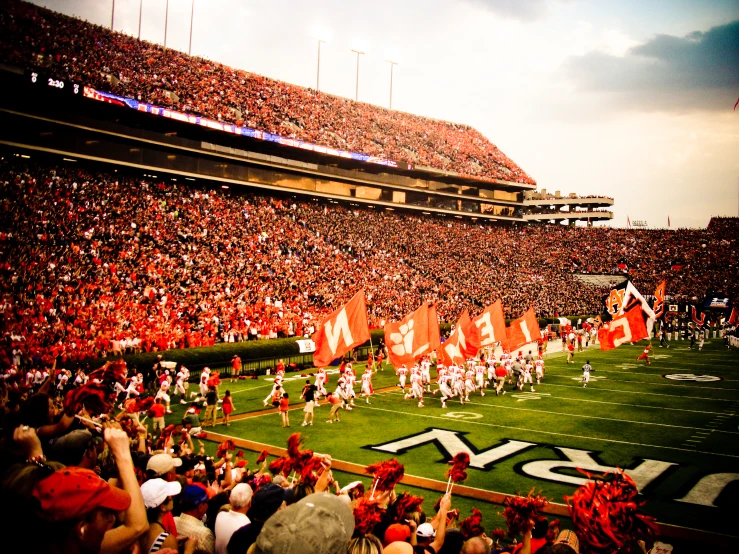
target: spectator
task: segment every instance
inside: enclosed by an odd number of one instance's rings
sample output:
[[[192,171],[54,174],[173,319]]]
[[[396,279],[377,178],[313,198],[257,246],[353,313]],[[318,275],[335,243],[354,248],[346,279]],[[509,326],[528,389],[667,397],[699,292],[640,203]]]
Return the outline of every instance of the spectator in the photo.
[[[316,493],[308,496],[272,516],[265,524],[256,540],[255,554],[302,554],[308,552],[314,554],[345,554],[354,530],[354,517],[348,505],[335,496],[324,493]]]
[[[149,530],[139,538],[139,546],[142,552],[148,553],[164,548],[178,549],[177,538],[169,533],[164,528],[163,521],[165,514],[171,513],[174,505],[173,497],[179,494],[182,489],[179,481],[169,482],[157,477],[146,482],[141,485],[141,492],[147,511],[147,517],[149,524]]]
[[[250,521],[246,514],[249,510],[251,506],[252,496],[252,489],[248,484],[240,483],[235,486],[231,491],[229,501],[231,508],[227,511],[221,511],[216,518],[215,525],[215,544],[216,554],[228,554],[228,544],[235,531],[244,526],[249,525]]]
[[[270,517],[283,507],[288,494],[287,490],[275,484],[268,483],[257,489],[252,498],[252,505],[247,513],[250,523],[242,527],[234,532],[227,546],[228,554],[245,554],[251,545],[255,542],[265,523]]]
[[[215,538],[213,532],[205,526],[202,520],[208,509],[208,495],[205,488],[198,484],[193,484],[188,486],[183,490],[180,507],[182,511],[181,515],[175,518],[178,536],[189,537],[197,540],[196,551],[201,551],[207,554],[215,554]]]

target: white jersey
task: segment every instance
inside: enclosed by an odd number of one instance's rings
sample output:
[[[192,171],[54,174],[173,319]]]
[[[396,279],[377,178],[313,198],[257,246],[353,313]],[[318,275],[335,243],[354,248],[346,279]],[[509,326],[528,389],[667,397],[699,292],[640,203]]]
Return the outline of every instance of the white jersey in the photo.
[[[535,367],[536,375],[539,377],[543,376],[544,368],[544,364],[543,360],[539,359],[535,361]]]

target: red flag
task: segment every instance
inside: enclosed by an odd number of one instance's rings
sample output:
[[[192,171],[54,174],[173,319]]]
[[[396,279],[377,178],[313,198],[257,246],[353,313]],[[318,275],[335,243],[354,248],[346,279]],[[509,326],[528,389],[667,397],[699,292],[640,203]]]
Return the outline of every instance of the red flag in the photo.
[[[384,326],[385,342],[388,348],[390,362],[397,367],[405,363],[411,363],[423,355],[431,352],[439,346],[440,342],[439,326],[435,308],[424,303],[420,308],[404,317],[401,321],[388,323]]]
[[[699,320],[697,317],[696,310],[695,306],[691,306],[691,316],[692,320],[696,325],[701,326],[705,323],[705,319],[706,317],[705,313],[701,313],[701,317]]]
[[[739,106],[739,97],[738,99],[734,106],[734,110],[736,110],[737,106],[738,104]]]
[[[506,329],[506,348],[511,351],[537,340],[541,337],[540,329],[533,308],[529,308],[526,313],[522,317],[512,321],[510,326]]]
[[[627,214],[627,223],[628,227],[631,227],[631,224],[629,216]]]
[[[460,364],[464,363],[466,358],[469,347],[467,343],[467,337],[470,333],[472,323],[466,310],[460,317],[457,323],[455,330],[452,334],[437,350],[437,354],[438,362],[448,365],[454,362]]]
[[[472,320],[473,325],[467,342],[478,349],[490,346],[497,342],[505,342],[507,338],[505,320],[501,301],[499,300],[489,306],[479,315]]]
[[[664,313],[664,304],[666,292],[666,281],[662,281],[657,287],[655,291],[655,301],[653,309],[655,313],[655,319],[661,318]]]
[[[736,325],[739,321],[739,312],[736,307],[733,307],[728,322],[731,325]]]
[[[598,336],[601,350],[609,350],[617,347],[626,342],[634,342],[650,337],[645,324],[642,308],[640,304],[637,304],[622,315],[615,318],[601,326],[598,332]]]
[[[312,337],[316,347],[313,360],[315,367],[322,367],[327,365],[333,360],[341,356],[354,347],[362,344],[370,339],[365,298],[363,289],[353,297],[348,303],[329,315]]]

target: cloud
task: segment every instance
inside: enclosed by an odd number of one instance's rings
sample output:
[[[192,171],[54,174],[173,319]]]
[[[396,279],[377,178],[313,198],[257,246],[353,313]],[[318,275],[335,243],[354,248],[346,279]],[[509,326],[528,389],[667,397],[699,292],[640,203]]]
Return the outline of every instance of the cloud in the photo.
[[[645,43],[631,48],[621,57],[593,50],[585,55],[570,57],[563,65],[564,75],[573,79],[578,89],[611,94],[615,105],[634,108],[671,111],[717,110],[730,109],[739,93],[739,20],[728,24],[711,28],[708,32],[693,32],[684,37],[658,35]]]
[[[548,15],[550,6],[554,0],[467,0],[470,2],[481,5],[490,11],[504,17],[524,21],[529,21],[541,19]],[[563,2],[568,0],[558,0],[556,1]]]

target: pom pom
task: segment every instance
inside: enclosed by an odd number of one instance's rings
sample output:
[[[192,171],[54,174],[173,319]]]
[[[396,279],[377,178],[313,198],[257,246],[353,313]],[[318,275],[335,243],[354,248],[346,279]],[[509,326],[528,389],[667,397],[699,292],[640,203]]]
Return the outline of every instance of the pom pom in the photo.
[[[91,382],[87,384],[69,391],[65,397],[64,404],[64,413],[71,416],[77,413],[84,407],[90,415],[95,416],[109,412],[111,405],[111,400],[108,386],[102,383]]]
[[[127,379],[127,369],[126,362],[122,360],[118,360],[114,362],[106,362],[106,364],[100,368],[89,373],[88,377],[90,382],[99,381],[110,385],[117,382],[125,386]]]
[[[221,458],[225,455],[227,451],[232,451],[236,449],[234,442],[230,438],[220,444],[217,449],[216,454],[217,458]]]
[[[239,458],[243,458],[244,454],[244,452],[240,449],[236,452],[235,456]]]
[[[538,494],[534,495],[534,489],[532,489],[526,497],[518,496],[506,498],[503,516],[506,520],[508,527],[508,534],[512,537],[523,532],[528,528],[530,520],[535,520],[550,501]]]
[[[288,437],[287,444],[288,456],[291,458],[298,458],[300,451],[300,447],[302,444],[302,435],[299,433],[293,433]]]
[[[468,540],[473,537],[479,536],[485,533],[484,527],[482,525],[482,513],[477,509],[473,507],[472,510],[472,515],[462,521],[460,525],[460,530],[465,540]]]
[[[449,463],[453,467],[448,470],[446,475],[452,482],[457,483],[464,482],[467,478],[466,470],[470,463],[470,458],[468,453],[464,452],[460,452],[455,455]]]
[[[286,458],[281,457],[277,458],[270,463],[268,467],[269,471],[274,475],[282,473],[286,475],[290,472],[289,471],[285,472],[285,466]]]
[[[420,512],[424,498],[413,496],[406,492],[401,492],[397,497],[395,501],[389,507],[388,505],[387,516],[388,520],[392,523],[404,523],[410,513]]]
[[[392,459],[369,465],[365,468],[365,473],[373,475],[376,482],[375,488],[380,491],[385,491],[393,489],[396,484],[403,478],[404,472],[404,466],[399,463],[397,459]]]
[[[148,396],[150,397],[141,398],[137,399],[136,410],[138,412],[143,412],[147,411],[154,405],[155,401],[154,397]]]
[[[301,463],[300,468],[295,468],[295,471],[299,473],[301,482],[304,482],[314,486],[318,478],[317,472],[323,467],[321,458],[312,456]],[[304,452],[310,452],[309,450]]]
[[[365,497],[363,497],[356,503],[353,511],[355,520],[355,533],[366,534],[372,533],[375,527],[382,521],[386,511],[376,502],[372,501]]]
[[[256,461],[257,464],[261,464],[268,456],[268,450],[263,450],[259,455]]]
[[[499,544],[501,540],[505,537],[506,533],[503,529],[497,528],[491,532],[490,536],[494,541],[497,544]]]
[[[641,514],[637,510],[646,503],[637,499],[638,491],[634,481],[620,470],[594,477],[590,473],[579,470],[589,478],[593,480],[578,488],[572,496],[564,498],[570,509],[574,530],[581,539],[581,547],[583,551],[616,551],[628,541],[641,539],[649,542],[657,530],[654,518]]]

